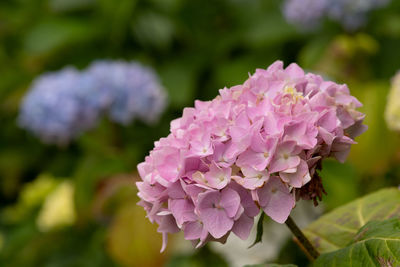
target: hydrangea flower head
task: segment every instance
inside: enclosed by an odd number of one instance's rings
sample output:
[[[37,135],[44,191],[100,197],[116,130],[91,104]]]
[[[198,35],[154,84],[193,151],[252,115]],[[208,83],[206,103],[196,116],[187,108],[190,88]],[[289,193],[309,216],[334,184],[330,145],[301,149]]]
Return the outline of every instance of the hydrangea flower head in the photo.
[[[39,77],[34,81],[31,89],[24,98],[20,109],[19,122],[20,126],[29,130],[39,137],[46,143],[52,143],[65,144],[96,125],[103,104],[101,96],[98,97],[97,82],[87,75],[83,75],[76,68],[68,67],[60,71],[56,72],[47,73]]]
[[[283,8],[283,12],[288,22],[294,25],[298,25],[303,29],[313,29],[317,27],[325,15],[326,6],[330,4],[328,0],[287,0],[284,4]]]
[[[304,29],[308,30],[315,29],[320,23],[324,16],[340,23],[348,30],[356,30],[365,24],[367,16],[370,11],[384,6],[388,4],[391,0],[337,0],[333,1],[323,0],[286,0],[283,7],[283,12],[287,21]]]
[[[327,6],[327,12],[328,16],[334,20],[339,22],[346,28],[350,30],[354,30],[359,28],[366,23],[368,13],[372,10],[382,7],[388,4],[391,0],[358,0],[354,1],[346,0],[339,0],[335,1],[331,1]]]
[[[20,109],[19,122],[20,126],[29,130],[39,137],[46,143],[66,144],[79,136],[84,132],[96,126],[100,118],[104,113],[108,113],[111,120],[120,124],[127,125],[137,118],[147,122],[153,122],[160,116],[166,105],[166,95],[154,71],[135,62],[129,62],[104,60],[95,62],[86,70],[82,71],[69,67],[57,72],[48,73],[41,76],[35,80],[31,89],[25,97]]]
[[[361,104],[356,98],[350,95],[348,87],[324,80],[321,76],[304,72],[297,64],[291,64],[284,70],[282,61],[277,61],[266,69],[258,69],[244,84],[222,89],[217,97],[210,101],[195,101],[194,108],[184,108],[182,117],[171,122],[171,132],[167,137],[155,142],[155,147],[138,167],[142,181],[137,183],[141,200],[139,204],[144,207],[151,222],[156,222],[159,226],[158,231],[163,234],[165,247],[168,233],[183,231],[186,239],[192,240],[198,247],[211,240],[224,242],[231,232],[246,240],[254,223],[254,218],[261,209],[270,217],[278,223],[284,223],[295,205],[296,197],[313,198],[316,192],[306,187],[312,183],[312,188],[318,188],[318,179],[316,169],[324,158],[331,157],[344,161],[356,136],[362,133],[367,128],[362,123],[365,115],[356,110]]]
[[[155,72],[151,69],[134,62],[115,61],[107,60],[96,61],[90,65],[87,71],[89,75],[95,79],[99,84],[100,89],[106,93],[108,97],[108,113],[112,121],[126,125],[130,123],[133,119],[138,118],[144,121],[149,122],[155,121],[159,117],[160,113],[164,110],[166,102],[166,95],[161,85]]]

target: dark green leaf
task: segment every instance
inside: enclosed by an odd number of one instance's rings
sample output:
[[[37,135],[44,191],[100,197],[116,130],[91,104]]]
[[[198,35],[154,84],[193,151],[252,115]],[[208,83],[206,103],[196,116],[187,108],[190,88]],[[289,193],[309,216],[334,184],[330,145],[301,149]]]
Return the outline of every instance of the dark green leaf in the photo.
[[[249,248],[253,247],[255,245],[260,242],[262,242],[263,228],[263,223],[265,215],[266,214],[262,211],[259,219],[257,225],[257,229],[256,238],[254,242]]]

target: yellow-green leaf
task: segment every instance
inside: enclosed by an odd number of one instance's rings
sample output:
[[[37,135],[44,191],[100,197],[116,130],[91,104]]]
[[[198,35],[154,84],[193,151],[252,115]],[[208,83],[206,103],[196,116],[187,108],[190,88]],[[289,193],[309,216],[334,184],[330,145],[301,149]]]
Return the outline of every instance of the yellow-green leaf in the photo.
[[[325,253],[340,249],[349,244],[357,234],[358,230],[371,220],[383,220],[391,218],[400,218],[400,190],[397,188],[383,189],[358,199],[334,210],[323,216],[304,229],[304,232],[320,253]]]

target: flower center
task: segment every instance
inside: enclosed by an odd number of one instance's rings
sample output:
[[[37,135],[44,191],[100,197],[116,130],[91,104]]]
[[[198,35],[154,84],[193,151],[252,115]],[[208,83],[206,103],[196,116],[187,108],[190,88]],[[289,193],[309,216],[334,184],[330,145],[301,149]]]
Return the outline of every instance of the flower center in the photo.
[[[296,103],[298,100],[303,99],[304,99],[303,94],[299,92],[297,92],[297,90],[291,86],[286,86],[284,90],[285,93],[291,95],[292,97],[294,102]]]
[[[217,203],[218,204],[214,203],[213,202],[213,206],[212,204],[213,208],[215,208],[221,210],[224,208],[219,204]]]

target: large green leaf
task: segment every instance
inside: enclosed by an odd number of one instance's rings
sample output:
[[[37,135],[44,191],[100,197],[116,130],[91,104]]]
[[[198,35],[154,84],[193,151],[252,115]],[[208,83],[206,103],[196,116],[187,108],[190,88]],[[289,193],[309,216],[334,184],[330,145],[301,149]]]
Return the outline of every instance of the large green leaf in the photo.
[[[385,221],[371,221],[369,222],[357,232],[350,245],[344,248],[327,254],[323,254],[315,261],[314,265],[315,267],[322,266],[326,267],[335,266],[358,266],[362,267],[375,266],[400,266],[400,220],[397,218],[393,218]]]
[[[383,220],[394,217],[399,219],[400,215],[400,190],[396,188],[383,189],[354,201],[336,209],[320,218],[304,229],[304,232],[319,252],[324,253],[340,249],[348,245],[355,237],[359,229],[372,220]]]

